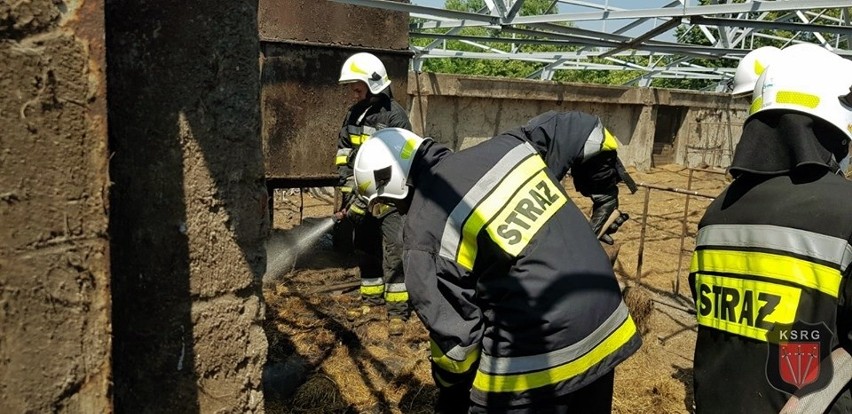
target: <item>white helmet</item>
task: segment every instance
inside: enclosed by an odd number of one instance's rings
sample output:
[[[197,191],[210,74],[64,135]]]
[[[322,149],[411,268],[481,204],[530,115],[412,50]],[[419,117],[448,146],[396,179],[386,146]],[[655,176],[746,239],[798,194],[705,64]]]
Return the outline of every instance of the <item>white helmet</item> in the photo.
[[[837,58],[842,59],[841,57],[828,49],[813,43],[798,43],[786,47],[781,51],[786,55],[788,55],[793,58],[805,59],[809,59],[815,56],[819,56],[823,55],[828,56],[833,56]]]
[[[354,163],[354,176],[358,194],[366,199],[369,205],[378,198],[397,199],[401,200],[406,198],[408,194],[408,177],[415,154],[424,139],[410,131],[400,128],[386,128],[376,132],[358,148]]]
[[[733,86],[732,95],[736,97],[746,96],[751,93],[758,78],[764,71],[781,52],[778,48],[770,46],[765,46],[753,50],[744,56],[737,67],[733,81]]]
[[[800,112],[825,121],[838,129],[848,139],[852,138],[852,62],[841,58],[831,52],[823,54],[816,54],[806,59],[786,54],[779,59],[762,74],[755,85],[754,95],[749,118],[764,111],[783,110]]]
[[[351,56],[343,63],[339,80],[340,83],[348,83],[360,81],[365,83],[368,87],[371,93],[377,94],[389,86],[391,83],[383,63],[375,56],[369,53],[362,52]]]

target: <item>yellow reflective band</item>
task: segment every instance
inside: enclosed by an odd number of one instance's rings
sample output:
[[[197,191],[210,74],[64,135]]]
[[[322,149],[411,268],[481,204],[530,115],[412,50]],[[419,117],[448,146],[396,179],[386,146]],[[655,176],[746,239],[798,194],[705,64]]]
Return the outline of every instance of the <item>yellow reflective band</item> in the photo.
[[[367,212],[361,208],[355,205],[351,205],[349,209],[351,212],[359,215],[363,215]]]
[[[545,171],[541,170],[516,193],[505,205],[515,208],[504,208],[486,228],[493,241],[505,251],[513,256],[517,256],[529,243],[532,238],[541,228],[567,201],[555,184],[547,175]]]
[[[587,353],[576,359],[556,367],[540,371],[522,374],[504,375],[495,375],[478,371],[473,383],[473,387],[484,392],[521,392],[564,381],[577,376],[587,371],[624,346],[636,333],[636,325],[629,316],[620,327],[613,332],[603,341]]]
[[[384,285],[367,286],[363,285],[360,288],[360,292],[362,295],[373,296],[381,296],[384,292]]]
[[[354,61],[350,64],[350,71],[356,73],[367,75],[367,72],[358,67]]]
[[[833,297],[838,297],[842,276],[839,270],[797,258],[775,254],[755,252],[744,252],[724,250],[703,249],[694,251],[689,272],[714,272],[743,275],[761,276],[802,286],[820,291]]]
[[[409,298],[409,295],[407,291],[403,292],[386,292],[384,293],[386,302],[397,302],[395,303],[407,302]]]
[[[820,102],[820,98],[815,95],[800,92],[790,91],[778,91],[775,99],[777,103],[790,104],[805,107],[811,109],[816,108]]]
[[[338,187],[342,194],[343,193],[350,193],[352,192],[352,188],[347,186],[343,186],[345,187]]]
[[[364,136],[359,134],[358,135],[352,134],[350,136],[349,134],[351,144],[357,146],[361,145],[364,140]]]
[[[408,159],[412,156],[414,152],[414,148],[417,143],[416,140],[412,139],[408,139],[403,147],[400,154],[401,159]]]
[[[469,270],[473,268],[477,252],[477,236],[487,223],[508,205],[507,200],[513,197],[513,193],[546,166],[540,156],[531,156],[521,163],[505,177],[501,181],[488,196],[484,198],[478,206],[471,212],[462,229],[462,236],[456,260],[459,265]]]
[[[369,187],[372,183],[371,179],[363,182],[358,185],[358,190],[359,194],[364,195]]]
[[[604,139],[602,145],[601,151],[608,151],[617,150],[618,146],[618,142],[615,136],[609,131],[604,127]]]
[[[479,346],[474,347],[465,355],[465,359],[460,361],[451,358],[443,353],[436,343],[430,339],[430,343],[431,357],[432,361],[445,371],[456,374],[461,374],[469,371],[474,363],[478,360],[480,351]]]
[[[789,286],[760,281],[707,275],[699,273],[696,277],[696,308],[699,324],[756,340],[765,342],[767,332],[776,324],[790,324],[794,322],[801,296],[801,289]]]
[[[758,110],[762,108],[763,102],[762,96],[760,97],[755,97],[750,106],[749,113],[749,115],[753,114]]]
[[[346,165],[348,161],[348,157],[346,156],[336,156],[335,160],[335,164],[339,166],[342,165]]]
[[[762,65],[760,61],[759,60],[755,60],[754,62],[754,66],[753,71],[754,69],[754,74],[759,76],[760,75],[765,71],[766,67]]]
[[[384,204],[380,202],[376,202],[373,206],[371,212],[373,216],[380,216],[386,213],[391,207],[391,206]]]

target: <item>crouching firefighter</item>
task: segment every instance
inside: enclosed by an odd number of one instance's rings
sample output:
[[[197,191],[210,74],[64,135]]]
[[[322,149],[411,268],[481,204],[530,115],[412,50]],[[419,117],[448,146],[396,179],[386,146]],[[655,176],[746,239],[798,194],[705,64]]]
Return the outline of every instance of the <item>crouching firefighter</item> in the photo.
[[[360,148],[353,165],[357,189],[371,203],[391,203],[407,214],[404,227],[404,266],[413,308],[430,333],[432,374],[440,391],[435,411],[445,413],[465,412],[564,413],[583,407],[584,412],[610,413],[615,367],[640,348],[641,338],[627,309],[608,258],[584,215],[568,197],[559,182],[571,168],[574,179],[611,194],[619,173],[603,174],[598,166],[610,163],[612,154],[601,152],[609,135],[597,117],[579,112],[548,112],[533,119],[525,126],[501,134],[475,146],[455,153],[445,146],[405,130],[393,128],[379,131]]]
[[[355,103],[348,111],[339,134],[338,151],[335,162],[339,171],[342,202],[337,215],[343,217],[335,226],[335,244],[346,249],[350,243],[358,255],[358,264],[361,280],[361,304],[347,311],[348,318],[353,321],[371,312],[377,312],[376,306],[387,304],[389,334],[396,335],[403,333],[404,325],[410,314],[407,291],[405,287],[401,254],[402,250],[401,235],[403,218],[397,209],[377,205],[372,211],[368,211],[366,202],[353,192],[352,162],[360,146],[375,131],[388,127],[412,128],[405,111],[392,97],[389,78],[382,62],[370,53],[357,53],[346,60],[342,67],[339,82],[350,86]]]

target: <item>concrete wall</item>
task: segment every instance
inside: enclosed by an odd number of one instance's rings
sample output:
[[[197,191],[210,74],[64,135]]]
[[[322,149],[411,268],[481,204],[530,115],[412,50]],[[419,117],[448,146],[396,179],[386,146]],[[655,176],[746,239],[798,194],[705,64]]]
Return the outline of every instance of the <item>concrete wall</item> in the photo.
[[[92,0],[64,3],[47,0],[0,2],[0,184],[0,413],[48,412],[95,413],[110,412],[110,313],[107,223],[107,144],[102,1]]]
[[[268,345],[260,323],[263,313],[260,279],[265,269],[264,239],[269,228],[260,133],[257,1],[202,1],[150,2],[143,0],[113,0],[106,3],[110,136],[110,226],[114,315],[114,390],[116,411],[132,413],[255,413],[263,411],[261,375]]]
[[[624,163],[642,170],[650,168],[654,160],[655,140],[666,139],[671,143],[673,162],[693,166],[705,161],[708,165],[723,166],[730,162],[730,152],[715,154],[719,149],[734,148],[747,108],[744,102],[732,101],[729,96],[722,94],[657,89],[571,84],[557,82],[416,73],[410,72],[409,79],[410,116],[416,132],[448,144],[457,149],[472,145],[498,133],[524,124],[535,115],[551,110],[580,110],[600,116],[607,127],[621,142],[619,154]],[[661,133],[657,129],[658,115],[667,108],[675,108],[679,119]]]

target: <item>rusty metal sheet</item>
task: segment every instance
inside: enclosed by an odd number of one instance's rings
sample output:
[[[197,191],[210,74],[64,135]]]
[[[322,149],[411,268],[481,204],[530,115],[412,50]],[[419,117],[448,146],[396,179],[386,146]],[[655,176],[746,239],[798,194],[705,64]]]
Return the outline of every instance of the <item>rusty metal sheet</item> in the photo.
[[[324,47],[299,44],[263,43],[261,87],[262,135],[267,180],[278,180],[330,179],[337,176],[334,161],[337,145],[337,135],[348,107],[352,104],[347,87],[338,84],[339,69],[346,58],[357,51],[347,48]],[[409,54],[373,51],[372,52],[384,62],[392,82],[392,90],[399,103],[406,107]]]
[[[260,40],[265,42],[292,41],[332,45],[354,46],[376,50],[405,50],[409,49],[408,28],[408,13],[315,0],[259,0],[258,9],[258,27]]]

